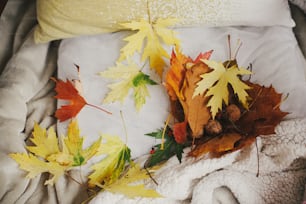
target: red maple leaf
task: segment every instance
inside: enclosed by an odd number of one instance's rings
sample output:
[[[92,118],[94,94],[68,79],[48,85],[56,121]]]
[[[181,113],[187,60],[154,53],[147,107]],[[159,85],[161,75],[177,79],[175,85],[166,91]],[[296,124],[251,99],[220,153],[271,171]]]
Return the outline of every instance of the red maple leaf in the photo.
[[[197,59],[193,60],[194,63],[198,63],[202,61],[201,60],[205,59],[209,59],[211,56],[213,52],[213,50],[209,50],[211,51],[208,51],[204,53],[201,52],[196,58]]]
[[[56,84],[55,90],[57,94],[55,98],[69,101],[69,103],[70,104],[61,106],[55,113],[55,117],[61,122],[62,122],[71,118],[76,117],[76,116],[81,110],[85,105],[88,105],[103,111],[109,114],[111,114],[111,113],[101,108],[91,104],[87,103],[87,101],[81,96],[79,92],[72,83],[68,80],[64,81],[59,79],[52,78],[52,80],[54,80]]]
[[[188,125],[187,121],[182,121],[184,122],[176,123],[173,125],[173,133],[175,140],[178,144],[184,144],[186,142],[187,138],[187,123]]]

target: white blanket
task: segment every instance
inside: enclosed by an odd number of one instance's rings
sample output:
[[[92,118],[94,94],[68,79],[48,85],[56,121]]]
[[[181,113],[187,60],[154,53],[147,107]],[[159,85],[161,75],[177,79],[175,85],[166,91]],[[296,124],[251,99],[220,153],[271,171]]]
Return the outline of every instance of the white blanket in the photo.
[[[183,161],[185,165],[178,164],[177,159],[173,157],[155,176],[159,184],[156,189],[167,197],[155,200],[141,199],[129,200],[120,195],[105,193],[100,194],[91,202],[120,203],[175,203],[209,203],[211,199],[217,202],[225,203],[229,201],[233,203],[237,201],[241,203],[299,203],[302,199],[305,181],[305,130],[306,124],[305,120],[298,120],[284,121],[277,130],[277,134],[272,137],[264,138],[259,140],[259,168],[260,176],[256,179],[257,158],[254,146],[241,152],[232,153],[218,160],[207,160],[193,161],[189,159]],[[13,152],[24,152],[25,141],[27,142],[33,127],[33,122],[37,121],[42,127],[49,127],[56,124],[52,115],[56,107],[54,97],[53,87],[49,80],[56,69],[57,49],[57,43],[37,45],[33,43],[33,34],[25,35],[35,20],[34,8],[35,0],[25,2],[16,0],[7,2],[14,12],[15,5],[19,3],[18,12],[23,12],[25,19],[17,18],[18,27],[21,32],[19,36],[1,35],[1,47],[5,46],[15,38],[15,49],[8,64],[0,77],[0,172],[0,203],[79,203],[87,198],[86,190],[66,177],[61,178],[54,187],[42,185],[49,175],[44,174],[32,180],[26,179],[25,174],[7,154]],[[7,10],[5,17],[14,15]],[[149,180],[148,186],[155,186]],[[6,28],[1,23],[0,30]],[[78,172],[71,172],[72,176]],[[241,180],[237,186],[237,179]],[[180,185],[179,189],[173,188]],[[15,33],[17,28],[12,29]]]
[[[258,156],[255,144],[249,148],[226,155],[218,159],[195,160],[191,158],[185,158],[180,165],[176,158],[171,159],[155,174],[154,178],[158,184],[156,187],[150,180],[148,186],[156,188],[158,192],[162,194],[165,198],[153,199],[140,198],[131,200],[121,195],[112,194],[107,192],[100,193],[90,204],[105,203],[179,203],[209,204],[214,203],[244,203],[252,204],[271,203],[280,203],[293,204],[301,202],[303,195],[303,189],[306,179],[306,162],[305,164],[306,146],[306,119],[301,120],[296,120],[284,121],[277,127],[275,135],[259,138],[257,140],[258,147],[259,151]],[[260,176],[256,177],[258,166]]]

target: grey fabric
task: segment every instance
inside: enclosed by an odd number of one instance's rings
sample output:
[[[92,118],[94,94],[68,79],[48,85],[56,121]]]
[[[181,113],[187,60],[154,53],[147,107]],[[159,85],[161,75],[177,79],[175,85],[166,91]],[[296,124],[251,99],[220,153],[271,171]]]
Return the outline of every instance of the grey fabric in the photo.
[[[306,13],[306,0],[290,0],[291,3],[297,6],[303,11]]]
[[[36,1],[34,0],[23,1],[21,0],[9,0],[1,16],[0,21],[0,34],[1,38],[0,45],[0,74],[11,57],[15,53],[18,48],[24,40],[26,36],[36,23],[36,13],[35,9],[36,9],[35,5]],[[23,22],[20,25],[19,22]]]
[[[78,184],[70,180],[65,177],[54,186],[45,186],[44,183],[48,176],[46,173],[31,180],[25,178],[25,172],[19,169],[17,165],[7,154],[17,152],[25,152],[25,143],[27,143],[35,121],[43,127],[47,128],[51,126],[55,126],[56,122],[53,116],[56,106],[53,89],[54,84],[50,81],[50,77],[54,75],[56,71],[58,41],[48,44],[34,44],[32,29],[36,23],[35,12],[35,1],[10,0],[7,5],[1,18],[0,30],[1,34],[0,55],[1,69],[0,84],[0,135],[1,139],[0,148],[0,203],[10,204],[11,203],[79,203],[87,198],[87,192]]]
[[[292,16],[295,22],[296,22],[296,26],[293,29],[294,32],[296,36],[297,40],[304,55],[305,57],[306,55],[306,13],[303,13],[303,12],[300,8],[295,5],[291,4],[291,10]]]

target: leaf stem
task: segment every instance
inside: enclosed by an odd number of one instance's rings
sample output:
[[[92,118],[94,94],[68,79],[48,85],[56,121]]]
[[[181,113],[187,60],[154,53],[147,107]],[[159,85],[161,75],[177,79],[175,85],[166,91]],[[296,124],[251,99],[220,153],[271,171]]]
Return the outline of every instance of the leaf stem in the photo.
[[[108,114],[112,115],[112,113],[98,106],[91,104],[87,103],[85,104],[91,107],[95,108]]]
[[[126,139],[125,143],[127,144],[128,138],[127,130],[125,122],[123,115],[122,110],[120,110],[120,114],[123,125],[124,130],[125,134],[125,141]]]
[[[83,181],[82,170],[82,166],[79,166],[79,172],[80,180],[82,184],[85,184],[84,179]]]
[[[232,36],[228,35],[228,41],[229,55],[229,60],[232,60],[231,47],[231,37]]]
[[[288,96],[289,98],[289,93],[287,93],[287,94],[284,99],[283,97],[280,102],[273,107],[273,111],[274,110],[280,107],[281,104],[286,100],[287,100]]]
[[[144,168],[146,171],[151,180],[157,185],[158,185],[157,181],[154,179],[149,171],[145,166]]]
[[[169,114],[166,120],[166,121],[163,131],[162,136],[161,145],[160,149],[163,150],[164,150],[165,135],[166,130],[170,120],[171,115]]]
[[[85,184],[78,181],[74,178],[67,172],[65,172],[65,175],[70,179],[81,186],[85,186],[83,185]]]
[[[258,90],[257,94],[250,105],[249,106],[248,108],[250,109],[255,103],[258,98],[262,93],[263,91],[263,87],[261,87],[259,91]]]
[[[257,141],[257,137],[255,140],[256,149],[257,153],[257,170],[256,177],[260,176],[259,175],[259,153]]]
[[[237,47],[234,55],[234,59],[236,59],[239,51],[242,45],[242,43],[239,38],[237,42],[238,47]]]
[[[253,67],[251,66],[253,66],[251,62],[247,69],[252,72],[253,71]],[[252,74],[250,74],[248,80],[249,82],[251,80]]]

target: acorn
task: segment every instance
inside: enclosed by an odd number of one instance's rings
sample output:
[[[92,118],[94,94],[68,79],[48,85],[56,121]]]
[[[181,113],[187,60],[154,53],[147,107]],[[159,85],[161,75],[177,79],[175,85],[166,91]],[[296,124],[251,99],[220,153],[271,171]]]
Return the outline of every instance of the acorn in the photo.
[[[230,104],[230,105],[226,107],[226,115],[229,120],[233,122],[234,122],[240,119],[241,115],[241,112],[237,105],[233,104]]]
[[[205,130],[207,134],[214,135],[220,134],[222,131],[222,126],[219,121],[215,120],[211,120],[213,119],[209,120],[208,122],[205,126]]]

